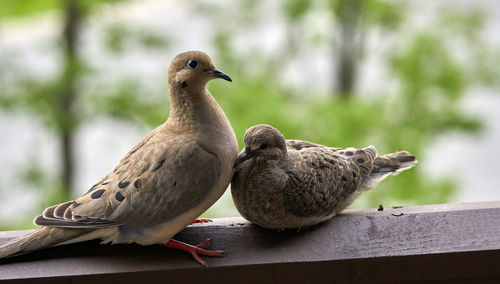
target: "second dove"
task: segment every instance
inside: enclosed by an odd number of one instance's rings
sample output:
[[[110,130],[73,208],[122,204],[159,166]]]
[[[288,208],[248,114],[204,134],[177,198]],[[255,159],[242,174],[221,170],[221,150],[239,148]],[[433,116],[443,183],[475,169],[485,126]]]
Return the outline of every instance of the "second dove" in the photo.
[[[234,165],[235,171],[231,184],[232,197],[237,209],[244,218],[262,227],[272,229],[300,228],[317,224],[331,218],[344,209],[363,191],[371,189],[388,176],[410,168],[417,162],[414,156],[405,151],[378,156],[375,148],[371,145],[363,149],[347,148],[334,148],[299,140],[286,140],[278,130],[268,125],[256,125],[247,130],[244,137],[245,148],[240,154]]]

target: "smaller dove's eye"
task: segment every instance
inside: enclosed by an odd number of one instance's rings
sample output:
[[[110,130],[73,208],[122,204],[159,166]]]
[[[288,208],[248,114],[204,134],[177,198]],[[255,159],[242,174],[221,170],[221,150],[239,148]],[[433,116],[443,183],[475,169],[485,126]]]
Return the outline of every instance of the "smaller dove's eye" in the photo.
[[[198,65],[198,63],[196,59],[189,59],[187,62],[187,66],[192,69],[195,69]]]
[[[268,147],[268,144],[264,143],[262,144],[261,144],[259,148],[262,149],[264,149]]]

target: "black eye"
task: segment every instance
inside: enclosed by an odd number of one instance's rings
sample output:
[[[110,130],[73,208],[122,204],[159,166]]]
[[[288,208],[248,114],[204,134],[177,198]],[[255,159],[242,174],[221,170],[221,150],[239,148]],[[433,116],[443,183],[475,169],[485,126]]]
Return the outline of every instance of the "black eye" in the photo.
[[[198,63],[196,59],[190,59],[189,61],[188,59],[187,66],[192,69],[193,69],[197,67],[198,65]]]
[[[268,144],[264,143],[262,144],[261,144],[259,148],[262,149],[264,149],[268,147]]]

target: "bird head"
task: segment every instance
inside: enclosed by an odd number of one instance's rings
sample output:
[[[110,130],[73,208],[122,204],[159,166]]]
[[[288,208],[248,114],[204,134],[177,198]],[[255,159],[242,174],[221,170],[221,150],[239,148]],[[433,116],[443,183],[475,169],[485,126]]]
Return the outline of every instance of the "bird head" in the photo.
[[[281,132],[269,125],[261,124],[252,127],[247,130],[244,136],[245,149],[241,152],[234,165],[234,167],[249,159],[256,157],[262,158],[268,160],[278,160],[284,157],[287,153],[285,139]]]
[[[201,89],[204,88],[208,81],[219,78],[232,82],[232,79],[226,74],[215,68],[211,58],[205,53],[201,51],[189,51],[177,55],[173,60],[168,71],[169,87],[174,88],[186,89],[187,88],[193,89],[197,88]]]

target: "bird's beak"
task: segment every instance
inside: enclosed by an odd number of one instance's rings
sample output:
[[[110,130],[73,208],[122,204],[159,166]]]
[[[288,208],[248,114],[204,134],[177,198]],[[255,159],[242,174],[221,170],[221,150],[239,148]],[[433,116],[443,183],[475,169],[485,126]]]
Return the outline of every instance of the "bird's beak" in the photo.
[[[233,168],[235,168],[240,164],[249,159],[253,157],[253,152],[249,152],[245,147],[245,150],[240,153],[233,166]]]
[[[221,71],[215,68],[207,70],[207,72],[212,73],[216,78],[220,78],[226,80],[230,82],[232,82],[232,79],[228,75]]]

